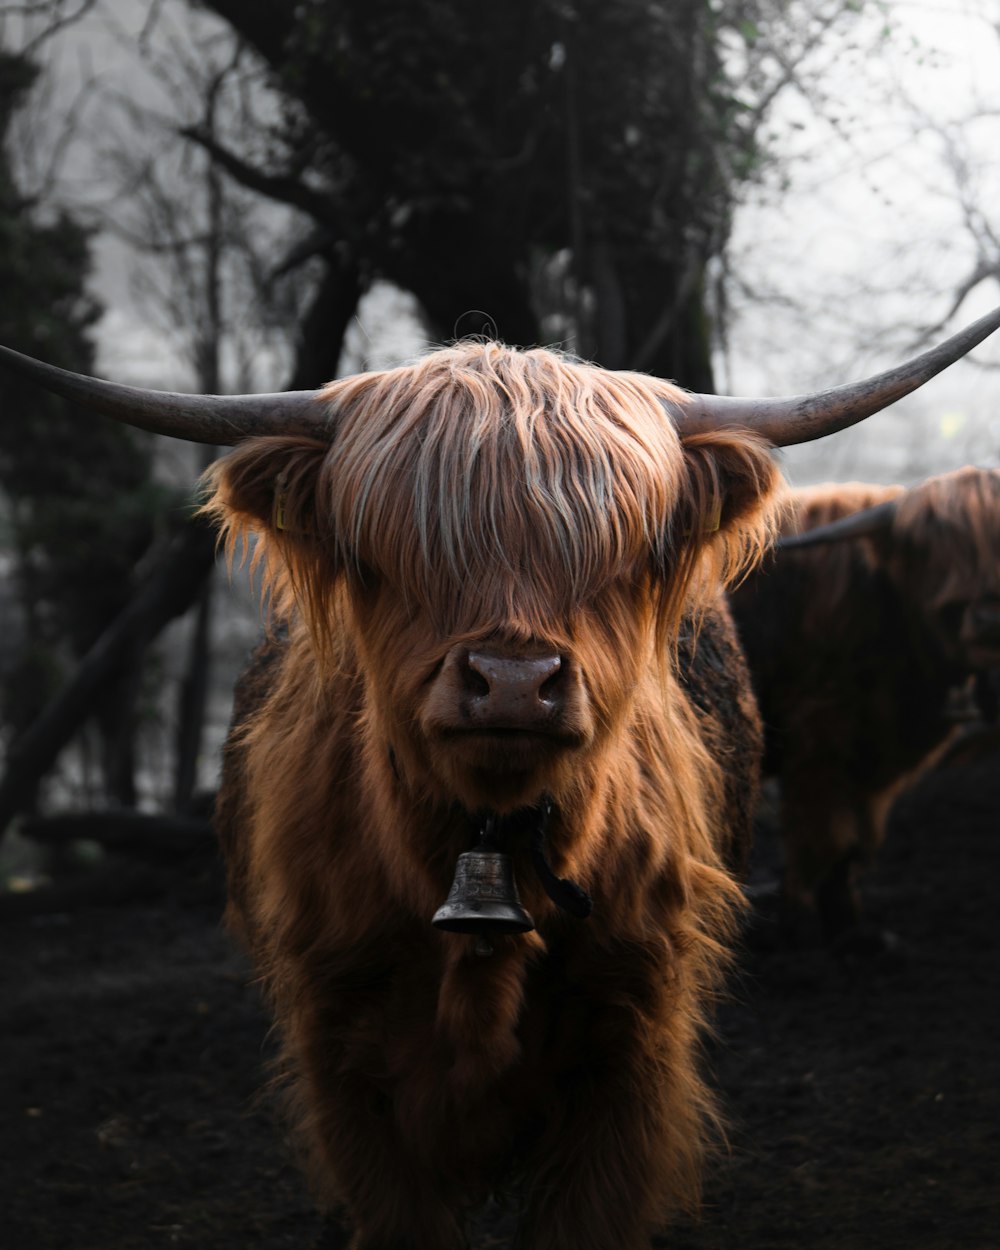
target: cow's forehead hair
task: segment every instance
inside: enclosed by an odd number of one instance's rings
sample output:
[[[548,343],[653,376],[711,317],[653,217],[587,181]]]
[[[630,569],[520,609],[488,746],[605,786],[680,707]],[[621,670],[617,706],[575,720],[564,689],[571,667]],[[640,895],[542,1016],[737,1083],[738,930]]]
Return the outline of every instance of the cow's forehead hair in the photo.
[[[336,532],[343,537],[346,553],[400,579],[423,598],[486,579],[513,579],[576,600],[632,565],[668,534],[672,512],[686,479],[679,438],[660,401],[676,401],[683,394],[668,383],[642,375],[603,370],[545,349],[517,350],[492,342],[468,342],[432,353],[412,365],[332,383],[325,394],[335,413],[337,434],[327,465],[326,484]]]
[[[965,467],[924,481],[901,496],[893,529],[923,586],[933,586],[936,600],[971,598],[985,592],[1000,593],[1000,471]]]

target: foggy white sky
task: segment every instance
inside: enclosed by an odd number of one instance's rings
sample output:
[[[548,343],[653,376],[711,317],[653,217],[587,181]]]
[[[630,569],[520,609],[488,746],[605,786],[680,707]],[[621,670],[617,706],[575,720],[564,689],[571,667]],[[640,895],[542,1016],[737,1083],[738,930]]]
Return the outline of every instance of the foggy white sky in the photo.
[[[859,48],[824,68],[824,80],[839,127],[816,121],[800,98],[789,92],[781,101],[780,118],[802,127],[785,131],[781,176],[754,193],[737,217],[732,249],[736,274],[764,302],[741,302],[732,335],[731,368],[720,373],[723,388],[751,394],[787,393],[824,386],[890,366],[910,356],[916,328],[943,320],[958,288],[975,267],[976,249],[965,222],[952,164],[964,161],[968,196],[991,220],[995,276],[970,292],[946,330],[952,332],[1000,303],[1000,5],[994,0],[892,0],[886,7],[891,31],[873,55],[872,33],[882,21],[874,5],[860,25]],[[973,355],[995,367],[990,372],[965,363],[954,366],[906,401],[850,432],[786,453],[786,472],[804,481],[857,476],[908,481],[971,461],[996,462],[1000,448],[1000,344],[994,340]]]
[[[985,223],[1000,235],[1000,0],[891,0],[886,7],[891,33],[878,43],[883,10],[870,3],[858,24],[857,48],[833,55],[821,47],[812,65],[835,123],[818,122],[798,95],[785,94],[777,120],[782,152],[780,175],[749,191],[736,221],[730,266],[754,301],[735,297],[727,352],[719,360],[719,389],[746,394],[796,393],[887,368],[910,355],[917,328],[944,318],[957,288],[972,270],[977,254],[963,215],[952,168],[958,161],[971,200],[993,218]],[[975,353],[994,369],[957,365],[911,398],[852,432],[786,454],[785,468],[794,481],[859,476],[907,481],[970,461],[995,462],[1000,452],[1000,342]],[[101,195],[91,155],[114,120],[116,93],[170,109],[178,102],[138,66],[133,44],[151,9],[143,0],[102,0],[93,16],[70,29],[46,54],[55,64],[55,88],[39,98],[24,130],[35,137],[23,156],[39,181],[59,135],[58,119],[71,107],[79,122],[65,196],[88,199]],[[159,330],[145,322],[129,296],[129,254],[119,245],[106,240],[98,245],[95,288],[109,309],[100,328],[100,367],[105,374],[152,385],[185,386],[184,371]],[[394,321],[406,300],[394,298],[368,306],[355,332],[375,357],[391,353]],[[1000,302],[1000,280],[995,277],[972,290],[945,335]],[[170,0],[153,35],[160,42],[190,38],[192,17],[186,5]],[[97,79],[102,90],[74,109],[82,82]],[[408,356],[419,346],[419,331],[407,328],[399,352]],[[200,38],[209,38],[215,23],[200,18]]]

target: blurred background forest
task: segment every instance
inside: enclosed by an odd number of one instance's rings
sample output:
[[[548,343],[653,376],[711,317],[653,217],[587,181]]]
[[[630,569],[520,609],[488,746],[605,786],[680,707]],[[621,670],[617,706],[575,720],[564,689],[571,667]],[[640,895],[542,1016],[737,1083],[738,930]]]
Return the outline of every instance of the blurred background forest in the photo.
[[[0,342],[62,366],[148,387],[226,393],[316,386],[342,373],[390,365],[456,335],[489,333],[516,344],[555,343],[609,367],[647,370],[701,391],[769,395],[817,389],[885,368],[997,304],[1000,284],[1000,10],[996,0],[514,0],[490,8],[451,0],[300,0],[0,0]],[[0,378],[0,708],[6,755],[0,786],[0,824],[7,829],[1,871],[7,886],[30,889],[54,869],[142,839],[146,854],[171,854],[202,838],[235,676],[261,626],[257,607],[239,575],[230,589],[191,503],[205,452],[93,420],[7,376]],[[825,443],[788,452],[783,467],[795,483],[835,478],[907,482],[967,463],[995,464],[1000,433],[1000,350],[993,342],[882,417]]]

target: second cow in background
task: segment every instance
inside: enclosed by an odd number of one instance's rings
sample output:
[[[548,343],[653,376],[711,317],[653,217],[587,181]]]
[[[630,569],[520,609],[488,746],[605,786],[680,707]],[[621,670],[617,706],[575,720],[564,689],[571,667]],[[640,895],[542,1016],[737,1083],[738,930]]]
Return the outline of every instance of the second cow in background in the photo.
[[[767,733],[765,771],[781,780],[781,829],[785,845],[784,919],[793,935],[836,937],[857,926],[857,875],[882,841],[889,808],[909,779],[939,756],[957,728],[952,706],[956,690],[969,685],[985,717],[996,720],[996,694],[990,677],[1000,666],[1000,471],[965,467],[910,488],[859,483],[830,484],[789,491],[780,547],[731,598],[749,659]]]

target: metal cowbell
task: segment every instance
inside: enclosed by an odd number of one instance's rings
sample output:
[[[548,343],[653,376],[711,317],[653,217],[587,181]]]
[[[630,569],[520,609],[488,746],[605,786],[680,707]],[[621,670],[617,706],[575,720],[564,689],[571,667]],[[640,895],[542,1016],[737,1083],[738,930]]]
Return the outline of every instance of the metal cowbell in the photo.
[[[459,854],[454,879],[447,899],[438,909],[432,919],[433,926],[448,931],[481,935],[523,933],[535,928],[533,918],[522,906],[516,886],[510,856],[498,850],[482,848]]]

